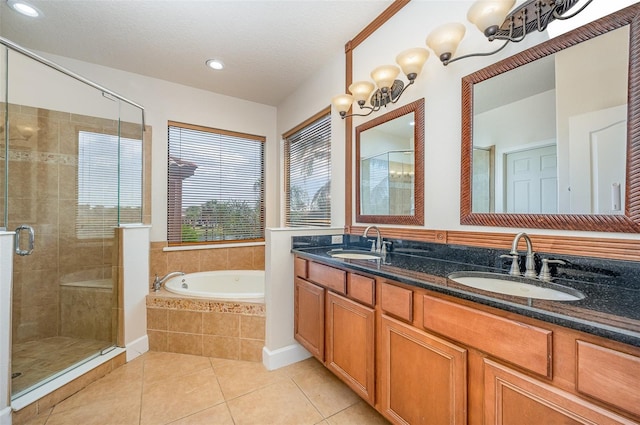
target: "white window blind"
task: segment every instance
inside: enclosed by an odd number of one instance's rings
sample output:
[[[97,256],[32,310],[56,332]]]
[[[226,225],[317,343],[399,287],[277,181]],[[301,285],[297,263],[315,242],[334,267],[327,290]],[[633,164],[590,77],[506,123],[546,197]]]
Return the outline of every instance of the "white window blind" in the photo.
[[[173,122],[169,122],[168,135],[168,242],[173,245],[214,242],[264,240],[264,137]]]
[[[142,215],[142,141],[105,134],[83,131],[79,131],[78,142],[78,184],[76,222],[76,236],[81,239],[100,238],[113,238],[113,229],[121,223],[140,223]]]
[[[313,226],[329,226],[331,217],[330,185],[331,181],[331,130],[330,111],[323,111],[320,115],[315,117],[307,124],[289,134],[284,135],[285,142],[286,218],[286,225],[290,227]]]

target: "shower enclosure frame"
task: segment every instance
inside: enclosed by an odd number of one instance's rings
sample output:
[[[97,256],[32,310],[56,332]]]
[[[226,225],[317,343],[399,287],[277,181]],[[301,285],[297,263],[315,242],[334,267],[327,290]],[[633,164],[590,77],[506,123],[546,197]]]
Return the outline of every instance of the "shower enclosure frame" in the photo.
[[[73,72],[4,38],[0,37],[0,44],[7,48],[5,58],[5,77],[8,72],[9,65],[8,60],[9,51],[13,51],[50,68],[99,91],[105,97],[111,97],[128,104],[140,110],[141,116],[141,137],[145,132],[145,112],[144,107],[108,89]],[[7,335],[4,329],[0,329],[0,423],[3,423],[4,413],[11,404],[10,378],[11,372],[11,323],[8,327],[8,344],[6,344]],[[0,224],[0,244],[6,244],[6,237],[16,233],[7,230],[9,216],[8,211],[10,202],[4,202],[4,211],[1,211],[3,220]],[[9,135],[8,90],[6,90],[5,97],[2,101],[5,105],[4,123],[0,123],[5,126],[5,160],[8,161],[9,145]],[[8,250],[11,258],[6,258],[0,260],[0,279],[7,275],[11,276],[11,265],[13,261],[13,250]],[[7,311],[6,306],[11,310],[11,281],[10,279],[8,291],[0,287],[0,304],[3,304],[1,310]],[[4,186],[2,190],[2,196],[8,196],[8,167],[5,167]],[[140,190],[141,195],[140,216],[141,224],[143,219],[144,189],[142,186]],[[120,203],[118,203],[118,215],[117,220],[119,225],[121,224],[120,209]],[[6,298],[7,292],[9,297],[8,304]],[[7,284],[0,280],[1,285]],[[117,136],[120,138],[120,128]],[[0,325],[6,327],[6,322]]]

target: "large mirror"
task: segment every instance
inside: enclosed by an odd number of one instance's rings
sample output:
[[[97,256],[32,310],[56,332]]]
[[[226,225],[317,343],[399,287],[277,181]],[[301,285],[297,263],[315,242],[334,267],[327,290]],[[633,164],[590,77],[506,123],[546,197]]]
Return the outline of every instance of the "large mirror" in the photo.
[[[640,171],[640,129],[638,125],[639,80],[637,55],[640,32],[636,20],[640,7],[634,5],[462,78],[462,147],[461,224],[623,232],[640,232]]]
[[[362,223],[409,224],[422,225],[424,221],[423,205],[424,175],[423,166],[424,152],[424,98],[390,112],[361,125],[356,128],[356,221]]]

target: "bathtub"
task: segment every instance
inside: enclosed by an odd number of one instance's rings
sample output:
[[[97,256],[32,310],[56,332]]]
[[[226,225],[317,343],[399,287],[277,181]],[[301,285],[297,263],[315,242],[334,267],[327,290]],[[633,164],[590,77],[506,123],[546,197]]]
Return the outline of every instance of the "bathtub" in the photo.
[[[170,292],[188,297],[206,298],[213,299],[255,300],[264,298],[264,271],[256,270],[225,270],[221,271],[214,271],[191,273],[169,279],[165,284],[166,290]]]

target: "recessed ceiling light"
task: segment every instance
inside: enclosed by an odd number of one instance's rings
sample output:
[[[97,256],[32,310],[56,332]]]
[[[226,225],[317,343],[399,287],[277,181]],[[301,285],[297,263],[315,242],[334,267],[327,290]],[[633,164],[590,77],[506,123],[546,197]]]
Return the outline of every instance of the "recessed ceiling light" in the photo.
[[[38,9],[31,5],[21,0],[7,0],[7,4],[14,10],[19,13],[29,17],[37,17],[43,15]]]
[[[211,68],[215,70],[221,70],[225,67],[224,66],[223,62],[217,59],[210,59],[206,61],[206,65]]]

